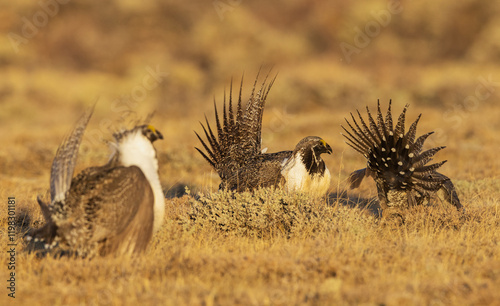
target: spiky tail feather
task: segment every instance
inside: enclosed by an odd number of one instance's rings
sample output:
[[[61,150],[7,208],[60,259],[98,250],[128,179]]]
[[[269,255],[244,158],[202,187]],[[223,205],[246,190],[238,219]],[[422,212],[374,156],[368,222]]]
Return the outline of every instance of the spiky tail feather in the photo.
[[[47,246],[51,246],[54,241],[55,237],[56,237],[57,227],[53,221],[52,218],[49,205],[45,204],[40,197],[37,197],[37,201],[39,205],[46,223],[41,228],[37,229],[33,229],[28,232],[25,238],[28,242],[32,240],[35,242],[41,241]]]
[[[369,171],[358,170],[352,173],[349,179],[352,188],[358,187],[366,173],[372,173],[377,183],[380,202],[388,202],[387,194],[390,190],[398,192],[407,193],[408,205],[421,203],[424,198],[428,198],[431,194],[440,189],[444,189],[447,196],[447,200],[458,208],[462,207],[452,183],[448,177],[435,171],[447,161],[427,165],[436,153],[446,147],[437,147],[422,152],[422,148],[425,141],[433,132],[425,134],[415,140],[417,126],[421,116],[420,114],[405,134],[405,116],[409,104],[405,106],[394,128],[392,119],[391,100],[384,120],[378,101],[376,121],[367,107],[368,120],[366,122],[358,111],[358,119],[351,113],[352,123],[346,120],[349,130],[342,125],[344,132],[343,136],[347,139],[346,143],[358,152],[364,155],[367,160],[367,167]]]
[[[56,206],[63,206],[66,194],[70,187],[73,174],[78,154],[79,147],[81,143],[83,134],[95,108],[95,104],[89,107],[85,113],[81,116],[71,133],[66,137],[58,148],[51,167],[50,184],[51,203],[46,205],[38,195],[37,200],[45,220],[44,226],[38,229],[30,231],[26,236],[27,241],[34,239],[35,243],[39,240],[45,242],[46,247],[51,246],[56,237],[57,227],[52,217],[52,209]]]
[[[234,113],[233,106],[232,81],[231,81],[229,93],[228,106],[227,108],[226,92],[225,94],[224,92],[222,125],[214,98],[215,117],[217,132],[217,138],[215,135],[206,116],[205,117],[205,121],[206,127],[201,121],[200,123],[206,138],[206,143],[199,134],[195,131],[196,135],[206,152],[206,153],[196,146],[195,148],[218,173],[223,178],[223,170],[224,162],[227,158],[232,145],[235,143],[237,136],[243,115],[241,94],[242,96],[242,90],[243,78],[242,78],[238,97],[236,115]]]
[[[93,113],[95,106],[95,104],[87,110],[84,115],[82,115],[71,133],[63,142],[59,147],[54,158],[51,169],[50,184],[51,202],[58,201],[63,201],[70,186],[77,158],[80,144],[87,125]]]
[[[224,93],[223,107],[221,119],[214,99],[216,136],[205,115],[205,125],[200,121],[206,141],[195,131],[197,137],[201,143],[205,151],[195,146],[195,148],[204,158],[218,173],[223,181],[227,175],[230,175],[252,157],[261,153],[261,134],[263,110],[267,96],[274,82],[275,78],[267,84],[268,74],[265,78],[259,90],[256,90],[260,71],[255,80],[249,100],[244,108],[242,104],[242,97],[243,77],[242,77],[235,111],[233,107],[232,80],[230,87],[228,100],[226,100],[226,93]]]

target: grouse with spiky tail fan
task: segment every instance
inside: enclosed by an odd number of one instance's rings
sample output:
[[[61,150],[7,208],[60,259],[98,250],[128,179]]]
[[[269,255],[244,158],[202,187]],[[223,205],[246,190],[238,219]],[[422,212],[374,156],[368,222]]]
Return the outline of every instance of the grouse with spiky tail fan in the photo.
[[[221,179],[220,189],[226,189],[238,191],[252,190],[259,187],[282,186],[291,191],[306,192],[317,195],[324,195],[329,187],[330,181],[330,173],[321,157],[323,153],[332,154],[332,149],[322,138],[314,136],[306,137],[299,142],[293,151],[284,151],[273,153],[263,153],[261,149],[261,135],[263,111],[269,91],[274,82],[275,78],[267,84],[267,75],[258,92],[256,88],[258,80],[258,74],[249,99],[244,109],[242,102],[242,95],[243,79],[242,77],[236,111],[233,111],[232,82],[230,88],[228,105],[227,107],[225,94],[221,121],[214,101],[217,138],[214,134],[205,116],[206,127],[201,123],[206,138],[206,142],[195,132],[206,152],[196,148],[217,172]]]
[[[422,149],[424,142],[433,132],[422,135],[415,140],[417,126],[421,113],[411,125],[407,133],[405,135],[405,116],[408,107],[408,103],[399,117],[394,129],[393,124],[390,100],[387,113],[384,120],[380,107],[380,102],[378,102],[377,119],[373,118],[367,106],[368,124],[357,110],[359,123],[351,112],[352,123],[345,119],[351,131],[342,126],[344,132],[343,136],[347,139],[346,143],[358,152],[364,155],[367,160],[367,168],[361,169],[352,173],[349,178],[350,188],[357,188],[365,176],[371,176],[376,182],[380,204],[382,208],[394,207],[398,208],[419,205],[428,200],[436,191],[443,190],[445,200],[459,209],[463,208],[451,180],[446,176],[436,171],[439,167],[443,165],[446,161],[428,165],[434,155],[445,147],[437,147],[424,151]]]
[[[38,201],[46,223],[42,228],[30,232],[27,237],[28,242],[42,240],[47,248],[57,247],[61,252],[84,257],[92,257],[96,255],[131,255],[144,251],[151,239],[153,233],[159,229],[164,219],[164,198],[159,179],[157,158],[153,142],[158,139],[163,139],[162,134],[150,125],[141,125],[114,134],[115,142],[111,143],[114,152],[108,163],[103,166],[86,168],[74,178],[72,178],[80,144],[88,122],[93,112],[93,108],[83,115],[70,135],[59,147],[53,162],[50,177],[50,185],[51,203],[46,205],[39,197]]]

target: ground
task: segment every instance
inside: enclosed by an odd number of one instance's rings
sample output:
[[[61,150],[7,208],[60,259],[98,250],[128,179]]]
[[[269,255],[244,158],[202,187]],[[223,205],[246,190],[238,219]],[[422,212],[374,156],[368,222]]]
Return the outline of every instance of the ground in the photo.
[[[190,304],[287,305],[291,304],[494,305],[500,301],[500,187],[498,150],[500,125],[500,3],[471,1],[396,1],[276,2],[256,1],[197,1],[181,4],[176,1],[155,1],[145,4],[123,0],[106,3],[49,1],[31,4],[4,3],[0,20],[0,107],[0,197],[5,204],[0,212],[0,242],[5,255],[1,257],[0,279],[10,279],[8,247],[8,197],[16,198],[15,301],[25,304]],[[145,253],[137,258],[56,259],[27,253],[22,236],[27,227],[39,227],[43,219],[35,200],[38,195],[47,196],[51,163],[59,144],[88,106],[97,104],[83,140],[76,171],[106,162],[110,152],[106,143],[113,131],[155,113],[151,122],[166,138],[155,143],[158,154],[161,180],[166,196],[165,224]],[[278,190],[263,190],[236,198],[217,192],[219,178],[193,147],[200,146],[192,130],[201,132],[200,120],[214,121],[213,100],[221,106],[224,92],[244,74],[243,97],[247,97],[258,70],[278,76],[270,93],[263,121],[263,145],[269,152],[292,149],[299,140],[308,135],[322,136],[334,150],[325,160],[333,176],[329,195],[325,200],[285,194]],[[441,172],[453,179],[466,213],[441,205],[412,209],[400,220],[381,220],[366,204],[376,205],[374,181],[366,180],[358,190],[346,191],[346,178],[351,171],[366,167],[363,157],[343,143],[340,126],[349,113],[369,107],[374,112],[378,98],[385,109],[390,98],[396,114],[409,102],[408,123],[422,113],[417,135],[435,130],[425,147],[446,145],[434,160],[448,160]],[[13,302],[4,283],[0,301]],[[220,211],[216,218],[202,203]]]

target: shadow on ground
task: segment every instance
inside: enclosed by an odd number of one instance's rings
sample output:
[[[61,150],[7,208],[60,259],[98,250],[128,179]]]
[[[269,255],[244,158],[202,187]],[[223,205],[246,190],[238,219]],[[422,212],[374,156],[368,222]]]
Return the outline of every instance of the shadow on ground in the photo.
[[[195,191],[196,189],[194,186],[183,183],[177,183],[172,186],[168,188],[164,188],[163,191],[164,194],[166,199],[180,198],[184,196],[185,195],[190,193],[190,191]]]
[[[365,198],[357,194],[347,194],[347,191],[343,190],[343,191],[336,193],[330,193],[328,196],[328,202],[331,206],[337,203],[340,205],[352,208],[356,208],[369,213],[377,217],[381,217],[382,210],[376,198]]]

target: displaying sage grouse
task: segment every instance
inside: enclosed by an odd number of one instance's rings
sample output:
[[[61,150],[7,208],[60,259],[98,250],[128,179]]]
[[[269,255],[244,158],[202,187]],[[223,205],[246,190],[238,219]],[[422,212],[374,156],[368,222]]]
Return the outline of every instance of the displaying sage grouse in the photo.
[[[50,178],[50,188],[51,202],[48,206],[38,197],[38,201],[46,223],[43,227],[30,234],[27,239],[43,240],[49,247],[57,244],[60,249],[79,256],[88,256],[113,254],[120,255],[131,255],[145,250],[154,232],[160,228],[164,217],[164,198],[159,179],[156,151],[152,144],[155,140],[163,138],[161,133],[149,125],[142,125],[114,134],[115,141],[110,145],[114,151],[107,165],[87,168],[72,178],[80,144],[84,132],[93,111],[93,108],[83,115],[70,135],[60,146],[53,161]]]
[[[330,173],[321,157],[323,153],[332,154],[332,148],[320,137],[310,136],[303,139],[299,142],[293,151],[284,151],[273,153],[263,153],[261,149],[261,135],[263,111],[268,94],[274,82],[275,78],[267,84],[267,76],[259,89],[256,90],[258,79],[257,75],[250,97],[244,108],[242,104],[242,77],[236,111],[233,110],[232,83],[230,88],[228,106],[225,94],[221,121],[214,100],[216,132],[216,137],[206,117],[206,127],[201,124],[207,139],[206,142],[195,132],[206,152],[196,148],[217,172],[221,179],[220,189],[226,189],[238,191],[252,190],[259,187],[282,186],[291,191],[300,191],[320,195],[324,195],[329,187],[331,177]]]
[[[408,103],[399,117],[394,129],[393,125],[390,100],[388,110],[384,121],[379,102],[378,107],[377,118],[373,118],[367,106],[368,122],[364,120],[358,110],[359,123],[351,112],[352,124],[346,119],[350,131],[342,126],[343,130],[348,134],[342,134],[347,139],[346,143],[355,150],[364,155],[367,160],[367,168],[357,170],[350,175],[349,182],[351,188],[357,188],[365,176],[371,176],[376,182],[380,204],[382,208],[395,207],[405,207],[417,205],[429,200],[432,195],[439,190],[444,190],[444,199],[461,210],[462,206],[452,183],[448,177],[435,171],[447,161],[427,165],[438,151],[443,150],[444,146],[433,148],[422,152],[422,148],[425,141],[433,132],[425,134],[415,140],[417,125],[421,116],[421,113],[405,134],[405,116],[408,107]]]

